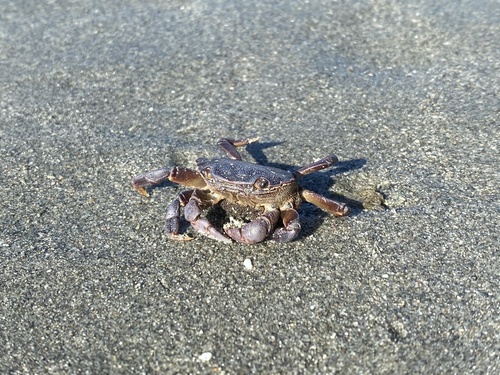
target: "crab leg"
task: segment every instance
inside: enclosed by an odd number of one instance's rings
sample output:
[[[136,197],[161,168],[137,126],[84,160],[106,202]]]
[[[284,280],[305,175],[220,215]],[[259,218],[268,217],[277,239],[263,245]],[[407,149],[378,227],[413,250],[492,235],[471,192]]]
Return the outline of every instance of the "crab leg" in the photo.
[[[252,244],[263,241],[271,232],[275,226],[279,216],[279,210],[275,209],[267,211],[252,221],[244,225],[240,228],[226,228],[225,230],[226,234],[238,242]]]
[[[289,208],[281,211],[281,216],[284,226],[285,227],[276,229],[272,235],[272,240],[279,242],[290,242],[296,238],[301,229],[298,212],[294,208]]]
[[[167,208],[165,223],[165,233],[168,234],[171,239],[184,241],[193,239],[186,234],[179,235],[180,219],[180,205],[185,206],[193,194],[194,190],[188,190],[179,194],[179,196],[171,202]]]
[[[202,188],[207,185],[199,173],[191,169],[180,167],[172,167],[170,168],[162,168],[141,174],[133,178],[131,182],[133,187],[141,194],[145,196],[149,196],[147,189],[160,184],[167,180],[187,186]]]
[[[221,138],[217,143],[219,147],[226,152],[231,159],[238,160],[242,160],[241,156],[235,147],[239,147],[244,146],[254,142],[258,141],[259,138],[248,139],[240,140],[236,140],[225,138]]]
[[[228,243],[231,243],[232,241],[221,233],[205,218],[200,217],[202,210],[202,205],[213,204],[207,197],[203,197],[203,192],[199,190],[194,190],[191,195],[184,209],[184,215],[187,221],[189,221],[194,229],[198,232],[210,238]]]
[[[322,196],[320,194],[304,189],[300,193],[302,198],[306,201],[315,205],[337,216],[345,216],[349,215],[350,211],[349,207],[346,204],[340,203]]]
[[[302,167],[298,169],[293,172],[294,176],[298,179],[308,174],[324,169],[338,162],[337,156],[332,154],[306,166]]]

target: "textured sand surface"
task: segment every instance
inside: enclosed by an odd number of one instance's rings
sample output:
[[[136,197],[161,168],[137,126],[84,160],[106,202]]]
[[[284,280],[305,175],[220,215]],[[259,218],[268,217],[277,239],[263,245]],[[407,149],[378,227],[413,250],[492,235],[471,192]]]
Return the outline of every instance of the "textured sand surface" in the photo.
[[[500,12],[497,1],[396,1],[386,0],[338,1],[10,1],[0,0],[0,209],[0,373],[343,373],[468,373],[494,374],[500,372],[499,217]],[[195,158],[221,155],[214,142],[221,137],[260,137],[261,142],[243,150],[244,159],[287,169],[301,166],[335,152],[341,161],[336,167],[305,177],[303,186],[352,205],[353,215],[338,219],[307,203],[300,208],[303,231],[296,241],[286,244],[267,242],[254,246],[218,243],[187,230],[196,239],[183,243],[169,241],[162,233],[165,208],[182,188],[168,184],[154,190],[149,200],[129,187],[132,176],[167,164],[193,167]]]

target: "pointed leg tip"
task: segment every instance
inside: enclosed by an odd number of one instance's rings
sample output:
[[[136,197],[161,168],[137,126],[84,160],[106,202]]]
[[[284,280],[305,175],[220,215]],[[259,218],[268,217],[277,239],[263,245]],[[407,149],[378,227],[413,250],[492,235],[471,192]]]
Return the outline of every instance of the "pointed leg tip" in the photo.
[[[248,142],[249,144],[257,142],[260,140],[260,137],[256,137],[248,139]]]
[[[338,217],[342,217],[349,216],[351,212],[351,209],[346,205],[342,205],[342,206],[337,208],[333,211],[329,211],[335,216]]]
[[[133,181],[132,180],[132,185],[135,190],[140,194],[143,196],[148,197],[150,197],[149,193],[146,188],[143,187],[139,187],[135,185]]]
[[[346,205],[344,205],[344,206],[341,211],[340,211],[338,216],[347,216],[351,213],[351,209]]]
[[[193,237],[191,237],[185,234],[169,234],[169,238],[172,240],[177,241],[189,241],[193,240]]]

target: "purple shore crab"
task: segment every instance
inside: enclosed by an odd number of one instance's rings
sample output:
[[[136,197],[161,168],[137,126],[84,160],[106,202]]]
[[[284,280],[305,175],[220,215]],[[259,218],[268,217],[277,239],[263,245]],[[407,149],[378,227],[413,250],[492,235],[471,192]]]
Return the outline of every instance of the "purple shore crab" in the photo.
[[[300,231],[301,227],[297,210],[303,200],[311,203],[337,216],[347,216],[350,211],[346,205],[324,197],[314,192],[304,189],[298,185],[297,180],[303,176],[329,167],[338,161],[336,155],[331,155],[293,171],[289,171],[242,161],[241,157],[236,148],[257,141],[258,139],[236,140],[223,138],[218,141],[218,145],[226,152],[229,158],[206,159],[200,158],[196,160],[197,170],[180,167],[162,168],[141,174],[132,179],[132,186],[143,195],[148,196],[148,189],[167,180],[193,188],[180,193],[168,206],[164,231],[174,240],[188,240],[192,237],[179,233],[180,221],[180,207],[184,206],[184,216],[195,230],[213,239],[229,243],[232,239],[238,242],[252,244],[260,242],[268,238],[278,242],[288,242],[294,240]],[[206,218],[201,217],[202,211],[224,200],[234,204],[259,210],[260,216],[238,228],[224,228],[226,235],[217,230]],[[284,227],[275,228],[280,216]]]

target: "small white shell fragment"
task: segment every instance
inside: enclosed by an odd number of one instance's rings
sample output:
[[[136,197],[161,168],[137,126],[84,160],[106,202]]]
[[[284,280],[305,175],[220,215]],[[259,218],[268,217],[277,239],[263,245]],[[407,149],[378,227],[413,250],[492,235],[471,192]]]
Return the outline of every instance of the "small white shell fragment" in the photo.
[[[199,360],[203,362],[207,362],[211,360],[212,356],[212,353],[210,352],[204,352],[199,356]]]
[[[250,270],[254,267],[253,266],[251,259],[247,258],[246,258],[243,263],[244,267],[249,270]]]

